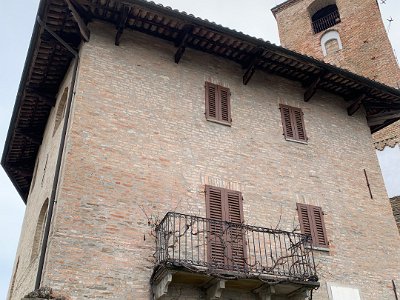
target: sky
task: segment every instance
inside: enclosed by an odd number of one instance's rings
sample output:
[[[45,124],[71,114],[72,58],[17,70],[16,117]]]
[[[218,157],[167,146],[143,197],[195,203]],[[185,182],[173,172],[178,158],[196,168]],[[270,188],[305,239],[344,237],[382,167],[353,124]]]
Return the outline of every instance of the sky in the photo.
[[[39,0],[0,0],[3,13],[0,19],[0,35],[3,39],[0,49],[0,156],[2,153],[16,95],[33,27]],[[277,26],[270,9],[283,1],[279,0],[193,0],[153,0],[157,2],[194,15],[243,32],[252,36],[259,37],[279,45]],[[6,298],[23,219],[25,206],[21,199],[2,168],[0,168],[0,279],[0,299]],[[382,4],[382,0],[378,0],[386,29],[389,31],[389,36],[396,53],[400,58],[400,0],[386,0],[386,4]],[[392,17],[394,22],[388,22]]]

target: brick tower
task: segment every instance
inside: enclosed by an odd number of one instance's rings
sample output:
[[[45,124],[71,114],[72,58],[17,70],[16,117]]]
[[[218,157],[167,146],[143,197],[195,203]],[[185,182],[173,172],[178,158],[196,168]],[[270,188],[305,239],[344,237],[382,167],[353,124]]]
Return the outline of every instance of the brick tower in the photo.
[[[324,61],[393,87],[400,88],[400,71],[382,21],[380,11],[376,0],[289,0],[271,9],[278,23],[280,39],[282,46]]]

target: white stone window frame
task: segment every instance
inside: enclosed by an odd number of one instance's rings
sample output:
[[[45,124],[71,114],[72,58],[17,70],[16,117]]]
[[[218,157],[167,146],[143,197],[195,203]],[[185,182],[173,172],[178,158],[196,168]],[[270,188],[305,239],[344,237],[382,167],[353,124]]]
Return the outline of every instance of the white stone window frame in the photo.
[[[335,298],[333,298],[332,287],[341,288],[345,288],[354,289],[358,291],[359,296],[359,300],[364,300],[363,296],[362,296],[360,288],[356,286],[341,284],[333,282],[326,282],[327,286],[328,296],[329,300],[338,300]],[[354,300],[356,300],[355,298]]]
[[[330,30],[326,32],[321,36],[321,47],[324,57],[328,55],[327,53],[326,44],[328,41],[333,40],[337,40],[339,48],[339,50],[343,49],[343,46],[338,31],[334,30]]]

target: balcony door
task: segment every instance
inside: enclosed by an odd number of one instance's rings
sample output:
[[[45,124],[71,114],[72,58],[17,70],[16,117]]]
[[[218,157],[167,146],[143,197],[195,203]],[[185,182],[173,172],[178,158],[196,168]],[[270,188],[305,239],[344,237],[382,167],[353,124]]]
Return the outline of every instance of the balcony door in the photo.
[[[240,192],[211,186],[206,186],[206,195],[207,217],[209,219],[207,228],[208,232],[207,237],[208,245],[208,261],[209,265],[215,268],[220,269],[243,271],[246,267],[245,256],[246,258],[245,236],[243,226],[243,219],[242,196]]]

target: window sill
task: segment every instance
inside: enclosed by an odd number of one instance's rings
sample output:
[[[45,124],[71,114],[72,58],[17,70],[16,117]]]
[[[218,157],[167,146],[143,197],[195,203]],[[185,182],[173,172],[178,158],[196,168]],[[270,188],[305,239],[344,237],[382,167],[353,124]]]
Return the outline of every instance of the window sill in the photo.
[[[314,247],[308,246],[304,246],[308,249],[311,249],[311,247],[313,251],[314,250],[322,252],[326,252],[326,253],[330,252],[330,249],[328,248],[320,247],[312,246]]]
[[[285,136],[285,140],[291,142],[293,142],[301,144],[308,144],[308,141],[305,141],[293,139],[287,138]]]
[[[231,123],[230,122],[222,121],[214,119],[206,118],[207,121],[223,125],[231,127]]]

